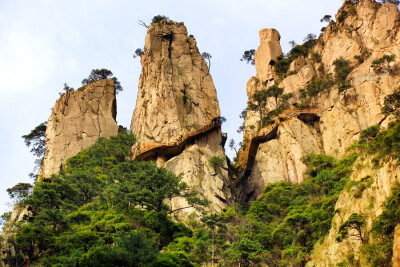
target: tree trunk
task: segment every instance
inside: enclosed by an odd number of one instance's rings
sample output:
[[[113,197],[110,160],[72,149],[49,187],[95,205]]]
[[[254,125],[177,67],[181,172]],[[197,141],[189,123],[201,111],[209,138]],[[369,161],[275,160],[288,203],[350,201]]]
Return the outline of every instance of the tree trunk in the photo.
[[[214,228],[212,231],[212,267],[214,267],[214,247],[215,237]]]

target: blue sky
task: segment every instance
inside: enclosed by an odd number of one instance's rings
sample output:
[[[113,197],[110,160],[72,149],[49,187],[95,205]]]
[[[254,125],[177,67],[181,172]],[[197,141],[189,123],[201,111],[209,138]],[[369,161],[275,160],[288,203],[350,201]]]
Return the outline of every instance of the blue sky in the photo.
[[[152,17],[159,14],[166,15],[172,20],[185,22],[188,32],[196,38],[200,52],[206,51],[212,55],[211,72],[217,91],[222,115],[228,119],[223,126],[223,131],[228,133],[228,137],[240,142],[243,137],[235,131],[242,123],[238,116],[247,103],[246,84],[249,78],[255,74],[255,67],[240,61],[243,51],[258,47],[259,43],[258,31],[263,28],[275,28],[280,32],[283,51],[288,52],[290,39],[302,44],[304,37],[309,33],[319,34],[321,27],[326,26],[319,20],[326,14],[335,15],[343,0],[203,0],[150,0],[146,1],[126,0],[0,0],[0,138],[1,142],[0,167],[0,214],[11,209],[5,204],[9,201],[6,189],[20,182],[33,182],[28,176],[34,166],[34,158],[25,145],[21,137],[49,117],[51,110],[65,83],[75,88],[79,87],[82,80],[95,68],[106,68],[111,70],[120,81],[125,90],[117,96],[118,113],[117,118],[118,123],[129,128],[131,117],[135,106],[138,83],[141,68],[139,60],[132,57],[136,48],[143,48],[146,29],[138,24],[138,19],[150,23]],[[232,151],[226,148],[228,155],[232,157]]]

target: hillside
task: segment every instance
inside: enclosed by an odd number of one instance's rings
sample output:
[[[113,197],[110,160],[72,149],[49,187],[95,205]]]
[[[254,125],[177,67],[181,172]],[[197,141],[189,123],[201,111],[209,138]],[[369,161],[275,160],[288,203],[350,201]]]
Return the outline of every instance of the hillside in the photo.
[[[7,190],[16,204],[11,213],[2,216],[7,219],[0,243],[1,266],[336,266],[400,266],[400,217],[397,212],[400,201],[400,168],[398,163],[400,147],[400,12],[394,3],[379,3],[373,0],[346,0],[334,18],[326,15],[323,19],[328,23],[319,37],[309,34],[303,44],[294,44],[288,53],[282,54],[280,33],[275,29],[260,29],[260,47],[244,52],[243,59],[255,66],[256,75],[247,82],[247,107],[242,113],[243,142],[233,162],[225,155],[224,147],[227,137],[220,129],[224,119],[221,115],[217,93],[211,74],[209,57],[199,52],[195,38],[182,22],[175,22],[164,16],[155,16],[147,28],[144,49],[136,50],[142,66],[137,99],[129,130],[116,124],[116,93],[123,88],[109,70],[95,68],[78,91],[68,87],[56,102],[47,123],[40,125],[24,138],[35,154],[43,157],[35,186],[21,183]]]

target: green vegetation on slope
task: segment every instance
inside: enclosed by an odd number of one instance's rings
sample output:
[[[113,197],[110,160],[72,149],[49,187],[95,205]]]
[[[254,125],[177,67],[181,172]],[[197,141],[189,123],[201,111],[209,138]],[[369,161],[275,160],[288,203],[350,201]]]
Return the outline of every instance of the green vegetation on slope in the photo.
[[[127,133],[108,139],[100,138],[94,145],[69,159],[65,170],[49,179],[37,184],[33,192],[22,204],[29,205],[34,216],[19,224],[19,230],[14,240],[9,241],[15,244],[18,253],[14,256],[9,255],[3,262],[16,266],[20,266],[25,263],[38,263],[43,266],[138,266],[158,260],[176,262],[176,266],[180,266],[185,256],[175,255],[164,255],[159,259],[159,250],[178,237],[192,236],[192,231],[183,224],[175,222],[167,215],[173,212],[165,201],[178,196],[186,198],[190,207],[201,207],[209,203],[198,197],[175,175],[157,167],[152,163],[126,160],[130,153],[130,148],[135,138]]]
[[[100,138],[94,145],[69,159],[65,171],[36,185],[32,194],[27,198],[29,188],[18,186],[10,189],[10,194],[30,207],[34,216],[19,224],[20,230],[13,241],[18,254],[5,258],[4,262],[16,266],[27,262],[47,266],[198,266],[204,263],[214,261],[223,266],[248,265],[263,263],[273,266],[304,266],[315,244],[324,238],[329,231],[335,211],[335,205],[339,195],[348,183],[358,153],[353,153],[342,159],[338,160],[330,156],[311,154],[303,159],[308,168],[306,181],[300,184],[280,182],[267,185],[257,200],[249,203],[236,203],[234,207],[228,207],[219,214],[201,213],[201,215],[192,214],[183,222],[173,216],[174,210],[167,204],[169,199],[178,196],[187,198],[188,207],[195,207],[199,212],[209,202],[202,199],[175,175],[148,162],[129,161],[130,149],[135,140],[133,136],[125,133],[109,139]],[[360,228],[358,237],[364,241],[365,258],[375,266],[389,266],[392,254],[394,228],[400,221],[398,209],[400,201],[400,190],[397,186],[386,203],[382,214],[373,222],[371,239],[360,227],[364,227],[364,219],[357,214],[353,214],[341,227],[340,240],[348,237],[348,230]],[[361,132],[360,141],[352,147],[362,153],[369,153],[375,156],[375,166],[390,158],[398,160],[400,148],[400,121],[395,121],[384,132],[376,125]],[[365,180],[366,187],[371,180]]]
[[[33,217],[19,224],[20,230],[13,241],[18,252],[16,256],[9,256],[4,261],[15,266],[25,262],[36,263],[44,266],[197,266],[213,259],[225,265],[245,264],[264,262],[274,266],[294,261],[301,265],[305,262],[314,244],[328,232],[334,212],[334,208],[338,195],[347,182],[356,153],[340,161],[325,155],[309,155],[304,161],[310,166],[307,181],[301,184],[282,182],[268,185],[258,200],[229,207],[220,214],[204,214],[200,218],[193,213],[184,223],[170,216],[174,211],[165,201],[177,196],[186,197],[189,207],[196,207],[200,212],[209,202],[201,198],[176,176],[151,163],[126,160],[134,140],[133,135],[122,134],[108,139],[100,138],[94,145],[69,159],[64,171],[36,185],[34,191],[24,202],[33,211]]]

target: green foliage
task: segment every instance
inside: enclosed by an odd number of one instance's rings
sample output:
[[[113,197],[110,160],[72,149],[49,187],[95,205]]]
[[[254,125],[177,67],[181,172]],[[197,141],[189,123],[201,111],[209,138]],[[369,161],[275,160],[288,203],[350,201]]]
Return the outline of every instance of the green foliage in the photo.
[[[186,254],[188,258],[191,262],[200,264],[207,261],[212,257],[208,254],[208,250],[211,245],[210,234],[204,229],[199,227],[194,233],[192,237],[185,236],[176,238],[173,243],[168,246],[168,252],[182,252]]]
[[[245,61],[247,63],[251,63],[251,65],[255,65],[255,63],[254,56],[256,51],[255,49],[251,49],[246,51],[243,53],[241,60],[240,58],[240,61]]]
[[[400,221],[400,212],[398,208],[400,204],[400,188],[398,184],[392,188],[392,193],[390,197],[386,200],[382,214],[373,221],[372,226],[372,233],[373,239],[371,243],[364,245],[363,249],[363,253],[368,262],[372,264],[372,266],[391,266],[392,261],[394,232],[396,227]]]
[[[80,87],[76,90],[79,91],[84,91],[86,89],[86,85]]]
[[[282,55],[283,56],[278,57],[278,61],[275,64],[275,69],[277,73],[280,77],[284,77],[287,73],[291,62],[301,56],[307,57],[306,56],[308,55],[310,46],[311,44],[315,44],[315,40],[311,39],[309,40],[305,40],[305,43],[301,45],[295,45],[289,52],[286,56]],[[314,36],[310,36],[310,38],[313,37]]]
[[[238,242],[233,243],[231,247],[227,250],[227,255],[231,261],[239,262],[247,266],[251,263],[255,263],[259,261],[260,255],[264,250],[262,245],[258,242],[247,238],[243,238]]]
[[[168,214],[174,212],[165,202],[174,197],[185,197],[189,207],[200,208],[209,203],[202,199],[175,175],[148,162],[129,161],[130,149],[135,140],[134,136],[125,132],[109,139],[99,138],[95,144],[67,161],[67,167],[58,175],[54,175],[49,179],[37,184],[32,194],[23,201],[23,205],[29,205],[34,216],[20,225],[21,229],[17,234],[15,240],[16,256],[6,258],[4,262],[21,263],[24,255],[30,264],[35,263],[45,266],[126,266],[141,266],[160,261],[159,250],[178,238],[191,237],[193,232],[181,223],[172,221]],[[11,195],[25,198],[30,187],[22,184],[8,190]],[[185,253],[172,254],[178,265],[182,263],[192,264]]]
[[[377,134],[373,140],[367,144],[367,152],[371,154],[375,154],[376,158],[378,161],[383,158],[387,158],[392,157],[395,159],[400,159],[400,120],[391,124],[389,128]]]
[[[322,22],[326,22],[330,23],[332,20],[332,16],[330,15],[326,15],[319,21]]]
[[[276,85],[271,85],[266,91],[266,96],[269,97],[273,97],[275,100],[276,106],[278,109],[278,98],[283,94],[284,90],[284,88],[281,88]]]
[[[147,237],[144,233],[137,231],[131,231],[127,233],[120,233],[118,237],[115,242],[115,247],[113,247],[112,251],[118,260],[118,266],[141,266],[152,261],[156,259],[158,252],[158,250],[153,241]]]
[[[268,98],[267,90],[263,89],[263,90],[258,91],[253,94],[248,102],[248,110],[257,111],[259,112],[260,122],[260,127],[263,128],[264,126],[262,118],[264,117],[265,112],[265,108]]]
[[[294,95],[290,93],[288,94],[283,94],[285,88],[281,88],[276,85],[271,85],[268,89],[264,89],[256,92],[253,94],[248,102],[248,109],[254,111],[258,111],[260,118],[260,128],[264,128],[264,125],[273,123],[272,118],[279,115],[288,105],[288,100]],[[266,107],[267,102],[270,97],[274,98],[275,102],[275,109],[268,111]],[[245,114],[242,114],[241,118],[244,118]]]
[[[135,51],[134,56],[133,54],[133,58],[139,57],[140,58],[144,52],[141,48],[137,48]]]
[[[316,77],[318,76],[313,76],[309,83],[307,84],[305,89],[301,89],[300,91],[301,97],[305,103],[301,103],[304,105],[308,105],[308,102],[312,99],[316,97],[319,93],[330,89],[334,84],[331,74],[328,74],[320,78]]]
[[[348,11],[344,10],[343,10],[338,17],[338,21],[339,23],[343,23],[345,19],[346,19],[348,15]]]
[[[322,58],[320,54],[318,53],[313,52],[311,55],[312,56],[312,60],[316,62],[321,62]]]
[[[40,124],[33,129],[29,134],[25,135],[22,136],[26,145],[26,146],[31,148],[31,152],[37,157],[41,159],[44,156],[45,152],[46,145],[45,141],[45,137],[47,121]]]
[[[0,228],[3,228],[6,222],[7,222],[11,215],[11,211],[3,213],[0,217]]]
[[[196,192],[190,190],[187,184],[181,181],[181,177],[178,177],[162,168],[157,168],[154,163],[146,162],[128,161],[119,164],[110,172],[109,179],[110,185],[108,189],[105,193],[113,202],[117,203],[117,207],[123,210],[129,210],[131,206],[133,207],[138,205],[148,210],[152,210],[156,212],[173,212],[165,202],[177,197],[182,197],[186,198],[190,207],[195,207],[201,209],[201,207],[208,204],[206,200],[198,198]]]
[[[26,199],[32,192],[33,187],[31,184],[27,183],[18,183],[18,184],[6,190],[9,195],[11,199],[15,199],[16,202],[19,203]]]
[[[390,63],[395,61],[396,57],[397,56],[393,54],[389,55],[385,55],[378,59],[374,60],[373,61],[371,65],[371,66],[376,73],[381,73],[385,70],[389,72],[390,75],[391,71]]]
[[[378,134],[380,130],[380,126],[378,125],[373,125],[366,129],[361,132],[360,137],[360,142],[366,142],[371,139],[372,139]]]
[[[339,228],[338,237],[337,235],[336,241],[338,242],[342,242],[345,238],[349,237],[353,237],[361,241],[362,242],[364,242],[364,231],[366,223],[365,219],[360,215],[357,213],[353,213]]]
[[[169,19],[170,18],[164,15],[157,15],[152,18],[152,22],[150,23],[159,23],[163,20],[164,20],[168,21]]]
[[[214,156],[209,159],[209,162],[211,166],[212,166],[215,172],[217,172],[220,168],[224,166],[225,161],[222,157],[216,156]]]
[[[339,92],[341,92],[351,87],[351,86],[346,80],[347,77],[353,69],[350,65],[349,61],[342,58],[341,58],[334,60],[333,64],[335,67],[336,77],[336,84],[337,82],[339,88]]]
[[[240,220],[240,224],[227,228],[235,230],[235,240],[229,248],[225,250],[224,261],[233,264],[239,262],[246,264],[262,261],[271,266],[277,266],[281,264],[295,262],[300,265],[304,264],[315,243],[326,235],[331,227],[331,222],[335,212],[335,205],[339,194],[347,183],[352,170],[352,166],[358,155],[354,153],[345,158],[338,160],[330,156],[312,154],[304,158],[304,162],[309,166],[308,177],[304,183],[298,184],[293,184],[286,182],[280,182],[267,185],[262,194],[256,201],[251,202],[249,208],[239,212],[233,220]],[[244,212],[245,218],[240,218],[240,212]]]
[[[97,140],[94,145],[80,152],[75,156],[72,157],[67,160],[66,168],[66,172],[73,172],[77,170],[84,170],[91,169],[96,172],[101,173],[107,173],[111,169],[117,164],[124,161],[128,157],[130,157],[131,153],[131,148],[136,140],[135,136],[132,134],[122,133],[118,135],[111,137],[108,139],[102,137]]]
[[[112,79],[114,82],[115,87],[116,91],[116,94],[123,90],[123,89],[120,83],[116,77],[111,77],[114,75],[113,74],[110,70],[106,69],[102,68],[104,69],[93,69],[88,77],[82,80],[82,85],[84,85],[80,88],[78,88],[78,92],[79,91],[86,89],[83,87],[93,82],[105,79]]]
[[[64,83],[63,91],[66,92],[74,91],[74,88],[68,86],[67,83]],[[61,92],[59,93],[60,97],[63,93]]]
[[[400,89],[395,89],[397,90],[393,93],[386,96],[384,100],[384,105],[382,109],[382,112],[386,115],[388,115],[393,114],[396,118],[400,118]]]
[[[156,267],[160,266],[167,267],[179,267],[183,266],[188,267],[197,267],[198,265],[190,261],[186,253],[179,251],[180,252],[170,251],[162,253],[161,253],[157,259],[148,266]]]

